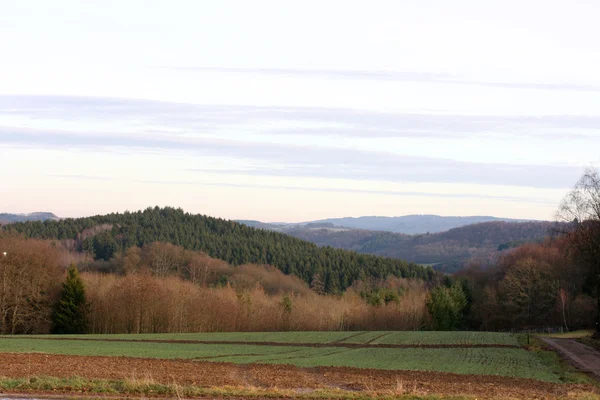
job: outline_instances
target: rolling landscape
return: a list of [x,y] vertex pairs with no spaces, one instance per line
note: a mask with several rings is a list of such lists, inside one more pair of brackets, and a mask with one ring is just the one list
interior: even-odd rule
[[0,15],[0,400],[600,400],[600,30],[598,1],[392,1],[255,1],[26,0],[1,2]]
[[346,228],[373,231],[382,231],[407,234],[409,235],[444,232],[451,229],[473,224],[488,222],[528,222],[530,221],[488,216],[464,216],[453,217],[434,215],[407,215],[395,217],[372,216],[337,218],[325,219],[300,223],[276,223],[270,224],[257,221],[238,221],[248,225],[258,227],[262,227],[275,230],[280,229],[286,229],[306,227],[317,227]]
[[[446,231],[435,233],[406,234],[389,232],[385,230],[351,228],[331,222],[313,222],[302,224],[271,224],[249,221],[239,221],[250,226],[280,232],[323,246],[329,246],[368,254],[401,259],[420,264],[432,266],[436,269],[450,273],[455,272],[471,263],[476,263],[486,266],[496,262],[501,251],[527,243],[539,242],[561,230],[561,224],[547,221],[507,221],[491,217],[466,217],[461,219],[449,217],[452,221],[451,226],[459,225]],[[448,224],[442,223],[431,227],[435,232]],[[429,220],[431,216],[423,216],[419,218],[412,216],[412,220],[418,219]],[[366,224],[362,226],[374,228],[378,224]],[[487,222],[473,222],[471,221],[492,220]],[[438,217],[433,219],[442,220],[446,217]],[[346,219],[341,219],[339,223],[343,224]],[[397,220],[403,217],[397,217],[390,220]]]
[[[187,213],[180,209],[154,207],[138,212],[115,213],[84,218],[25,219],[2,226],[0,246],[8,252],[0,260],[3,273],[0,334],[0,354],[5,378],[0,379],[2,391],[44,393],[48,386],[58,391],[195,397],[222,395],[299,397],[306,391],[318,397],[348,398],[354,389],[371,396],[419,396],[429,394],[487,396],[492,385],[496,395],[506,397],[589,396],[598,391],[593,363],[580,366],[589,376],[560,360],[545,337],[521,333],[536,329],[565,332],[574,329],[581,343],[571,339],[551,339],[561,352],[576,346],[597,346],[588,336],[596,303],[585,285],[587,275],[565,251],[570,244],[569,224],[493,221],[467,225],[439,233],[418,236],[335,227],[330,223],[308,224],[287,229],[254,228],[242,223]],[[481,251],[500,253],[479,264],[474,255],[463,255],[470,263],[451,272],[391,257],[358,253],[350,246],[335,248],[314,238],[343,234],[402,237],[386,245],[438,237],[426,243],[432,250],[449,238],[475,241]],[[121,380],[131,370],[142,373],[144,377]],[[22,379],[23,372],[33,370],[38,378]],[[70,265],[66,280],[61,284],[63,266]],[[569,301],[557,303],[562,297],[568,287]],[[478,383],[465,389],[464,380]],[[513,243],[499,249],[497,242]],[[311,237],[304,241],[298,231]],[[528,297],[520,295],[524,286]]]

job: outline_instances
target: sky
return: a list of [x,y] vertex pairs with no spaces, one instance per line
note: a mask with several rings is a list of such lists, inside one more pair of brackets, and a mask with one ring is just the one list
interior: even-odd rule
[[333,217],[372,215],[395,216],[410,214],[479,215],[533,219],[552,219],[560,201],[587,167],[600,165],[600,23],[600,3],[596,0],[551,1],[523,0],[289,1],[133,1],[0,0],[0,212],[50,211],[62,217],[74,217],[169,205],[191,212],[231,219],[298,222]]

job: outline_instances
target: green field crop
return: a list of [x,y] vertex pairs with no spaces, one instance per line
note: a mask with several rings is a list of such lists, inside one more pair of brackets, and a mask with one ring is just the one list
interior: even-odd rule
[[324,344],[328,343],[387,344],[412,345],[462,344],[471,345],[490,344],[519,345],[515,336],[508,333],[486,332],[444,332],[422,331],[407,331],[375,332],[368,332],[239,332],[205,333],[161,334],[126,334],[106,335],[34,336],[38,337],[50,337],[54,338],[61,337],[94,339],[137,340],[222,341],[237,342],[311,343]]
[[353,336],[356,332],[215,332],[211,333],[187,333],[165,334],[120,334],[98,335],[42,335],[34,337],[47,337],[51,338],[64,337],[74,338],[97,339],[138,340],[148,340],[213,341],[248,342],[301,343],[330,343],[344,340],[349,337]]
[[[559,377],[542,363],[531,353],[524,349],[512,348],[377,348],[304,347],[278,346],[264,346],[248,344],[213,344],[134,342],[114,342],[98,340],[81,341],[75,340],[50,340],[19,337],[0,339],[0,352],[34,352],[73,355],[145,357],[171,359],[195,359],[199,361],[217,361],[237,363],[256,363],[289,364],[301,367],[330,366],[342,366],[394,370],[412,370],[450,372],[462,374],[485,374],[537,379],[542,381],[559,382]],[[301,337],[301,333],[292,333]]]
[[487,332],[443,332],[421,331],[417,332],[413,331],[397,331],[395,332],[366,332],[363,334],[346,339],[343,343],[363,343],[368,342],[371,344],[387,344],[410,345],[448,345],[453,344],[470,345],[493,344],[518,346],[519,344],[515,336],[507,333]]

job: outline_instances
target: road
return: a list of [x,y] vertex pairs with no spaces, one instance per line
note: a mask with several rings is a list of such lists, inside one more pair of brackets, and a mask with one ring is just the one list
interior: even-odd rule
[[591,347],[572,339],[542,338],[543,341],[553,348],[566,359],[570,361],[581,370],[591,373],[597,378],[600,379],[600,352],[599,352]]

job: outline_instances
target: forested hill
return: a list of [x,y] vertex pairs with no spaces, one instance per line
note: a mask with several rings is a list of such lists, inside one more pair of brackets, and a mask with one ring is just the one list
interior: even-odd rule
[[520,244],[539,241],[552,233],[555,223],[551,222],[535,222],[488,222],[469,225],[434,234],[408,235],[388,232],[321,227],[323,226],[288,228],[279,230],[288,234],[314,243],[321,246],[330,246],[371,254],[402,259],[417,263],[434,265],[436,269],[451,273],[465,266],[472,260],[486,266],[496,262],[501,250]]
[[48,239],[70,240],[77,249],[91,252],[96,259],[109,260],[121,250],[134,246],[141,246],[157,241],[171,243],[192,250],[199,250],[235,265],[252,263],[273,265],[287,274],[294,274],[310,284],[315,278],[322,280],[326,291],[333,292],[347,288],[356,280],[370,277],[381,278],[391,275],[432,280],[435,274],[431,268],[418,266],[401,260],[357,253],[352,251],[319,246],[291,236],[272,231],[256,229],[233,221],[186,213],[180,209],[156,207],[137,212],[115,213],[107,215],[56,221],[33,221],[11,224],[2,228],[6,231],[17,232],[29,237]]

